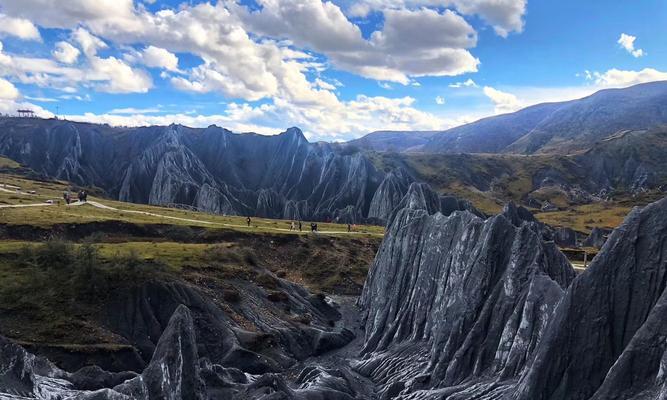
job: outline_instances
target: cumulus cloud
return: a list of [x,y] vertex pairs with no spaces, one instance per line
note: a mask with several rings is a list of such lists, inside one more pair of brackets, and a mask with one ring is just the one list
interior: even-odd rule
[[150,45],[143,50],[141,54],[141,59],[144,64],[149,67],[166,69],[166,70],[174,72],[178,71],[178,63],[179,61],[176,55],[168,51],[168,50]]
[[390,9],[413,9],[427,6],[436,7],[452,7],[460,13],[466,15],[477,15],[493,27],[497,34],[504,37],[513,32],[522,32],[524,25],[524,16],[526,12],[527,0],[360,0],[351,3],[351,5],[347,10],[348,14],[355,17],[365,17],[372,11],[382,11]]
[[[113,93],[146,93],[152,86],[152,80],[149,74],[140,69],[133,68],[118,58],[112,57],[105,58],[97,56],[97,51],[107,46],[104,42],[81,27],[72,36],[78,44],[83,48],[83,52],[86,57],[85,61],[80,67],[64,66],[50,59],[24,57],[7,54],[2,51],[3,47],[0,42],[0,75],[11,76],[22,83],[71,91],[76,91],[79,85],[89,86],[98,91]],[[53,57],[61,57],[61,60],[70,61],[63,55],[58,53],[57,48]]]
[[7,100],[16,100],[19,96],[19,92],[17,88],[10,82],[4,79],[0,78],[0,99]]
[[119,108],[109,111],[109,114],[119,114],[121,115],[126,114],[124,115],[131,114],[145,114],[158,113],[162,111],[158,108],[142,108],[144,109],[130,107],[128,108]]
[[445,100],[444,97],[440,96],[436,96],[435,100],[436,104],[440,105],[444,105],[445,104]]
[[[316,137],[325,137],[333,132],[340,137],[349,137],[377,129],[445,129],[456,122],[417,109],[415,98],[396,98],[359,96],[352,100],[340,100],[335,93],[335,82],[321,78],[320,72],[329,65],[372,79],[416,85],[415,76],[453,76],[477,70],[480,61],[469,52],[477,44],[477,34],[461,13],[476,13],[489,22],[489,10],[480,6],[468,9],[450,0],[446,3],[458,11],[417,7],[383,9],[385,24],[369,36],[364,36],[335,3],[318,0],[257,0],[261,7],[252,10],[234,2],[207,2],[154,12],[131,0],[65,1],[49,0],[0,0],[0,9],[14,18],[25,18],[42,27],[72,30],[67,43],[81,53],[77,57],[65,55],[65,45],[54,50],[54,60],[16,56],[0,53],[0,74],[21,82],[64,90],[72,97],[87,98],[78,92],[81,87],[113,93],[145,93],[153,86],[151,76],[138,64],[164,69],[164,76],[176,89],[198,93],[219,93],[231,101],[224,113],[216,116],[204,116],[186,113],[169,115],[141,113],[131,108],[101,115],[89,114],[71,117],[125,125],[154,123],[177,122],[195,126],[217,123],[236,130],[251,128],[299,125]],[[202,61],[196,66],[178,71],[179,53],[189,53]],[[269,99],[268,104],[253,106],[241,102]],[[504,32],[517,31],[518,25],[505,24]]]
[[26,40],[34,40],[41,41],[41,37],[38,28],[29,20],[21,18],[13,18],[4,14],[0,14],[0,34],[14,36]]
[[523,17],[526,11],[527,0],[452,0],[445,2],[451,4],[461,13],[467,15],[478,15],[493,27],[498,36],[507,37],[510,32],[522,32],[524,25]]
[[441,12],[425,8],[417,10],[400,9],[384,11],[385,21],[382,30],[374,31],[369,41],[363,38],[358,27],[347,19],[340,8],[332,3],[318,0],[260,0],[261,10],[252,11],[238,4],[233,8],[248,29],[264,35],[288,39],[296,44],[327,55],[335,66],[371,79],[399,82],[408,85],[411,76],[452,76],[477,71],[478,61],[467,49],[475,46],[477,38],[475,30],[460,16],[448,10]]
[[663,72],[652,68],[646,68],[638,71],[628,70],[621,70],[613,68],[605,72],[587,72],[587,79],[592,80],[598,86],[602,88],[608,88],[612,87],[617,88],[626,87],[642,83],[667,80],[667,72]]
[[495,107],[495,113],[500,114],[513,112],[523,107],[518,98],[513,94],[501,91],[489,86],[485,86],[483,89],[483,93],[492,101]]
[[471,79],[467,79],[466,81],[461,82],[457,82],[449,85],[450,88],[459,88],[468,87],[477,88],[478,86],[475,81]]
[[64,41],[59,41],[61,42],[56,43],[55,49],[52,53],[53,57],[58,61],[65,64],[74,64],[77,60],[80,54],[79,49],[73,46],[69,43]]
[[635,47],[634,43],[637,37],[624,33],[623,32],[617,42],[619,45],[634,57],[637,58],[644,56],[645,54],[643,50]]
[[325,81],[320,78],[316,78],[314,84],[318,87],[322,89],[331,91],[336,90],[336,86],[333,84]]

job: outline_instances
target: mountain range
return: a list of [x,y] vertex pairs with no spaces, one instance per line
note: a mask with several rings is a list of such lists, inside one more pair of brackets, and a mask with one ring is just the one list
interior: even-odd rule
[[605,89],[584,98],[572,101],[538,104],[513,113],[495,116],[440,132],[375,132],[351,142],[355,146],[382,151],[390,149],[385,143],[390,143],[394,151],[414,151],[434,153],[493,153],[516,154],[570,154],[587,149],[598,141],[621,130],[639,130],[667,124],[667,80],[636,85],[625,89]]
[[265,136],[251,133],[237,134],[220,127],[192,128],[179,125],[126,128],[53,119],[17,118],[0,118],[0,153],[44,175],[103,190],[109,197],[123,201],[191,208],[211,213],[305,220],[384,223],[407,191],[409,184],[416,181],[428,183],[439,192],[471,199],[485,212],[495,212],[510,199],[535,208],[580,204],[607,199],[615,195],[643,193],[667,188],[667,82],[656,82],[623,89],[605,90],[580,100],[538,105],[514,113],[489,118],[443,132],[377,132],[345,144],[310,143],[298,128],[291,128],[276,136]]

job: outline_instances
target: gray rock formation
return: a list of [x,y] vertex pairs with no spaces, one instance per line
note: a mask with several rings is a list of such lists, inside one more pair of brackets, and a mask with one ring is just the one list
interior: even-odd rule
[[587,247],[594,247],[599,249],[603,246],[612,230],[609,229],[594,227],[588,237],[583,241],[582,246]]
[[426,396],[424,389],[433,397],[470,398],[483,390],[493,391],[495,379],[510,380],[519,376],[544,334],[551,313],[574,276],[573,268],[552,242],[544,242],[539,224],[521,219],[531,214],[511,207],[503,214],[484,220],[467,211],[455,211],[448,217],[439,212],[437,199],[422,186],[415,183],[401,203],[403,207],[392,218],[385,238],[372,267],[359,302],[365,313],[365,343],[362,352],[363,358],[354,364],[356,370],[381,385],[381,390],[387,397],[421,398]]
[[397,169],[387,173],[375,193],[371,201],[368,217],[376,219],[379,221],[386,221],[405,195],[412,180],[406,172],[402,169]]
[[553,233],[554,241],[561,247],[568,247],[570,248],[577,247],[577,233],[573,229],[564,227],[555,228]]
[[194,206],[203,211],[236,215],[254,215],[264,217],[327,220],[338,218],[342,221],[356,223],[368,217],[371,201],[384,176],[360,153],[347,155],[337,151],[335,146],[322,143],[310,144],[296,127],[276,136],[264,136],[253,134],[236,134],[214,126],[204,129],[195,129],[174,125],[164,127],[120,128],[55,120],[0,118],[0,153],[24,164],[45,175],[103,189],[111,196],[123,201],[165,205],[181,204]]
[[615,230],[588,269],[576,278],[557,307],[546,335],[536,352],[536,358],[522,377],[517,388],[516,399],[659,399],[665,397],[664,365],[666,345],[664,338],[667,331],[667,322],[665,318],[667,265],[667,198],[641,209],[634,209],[619,228]]
[[571,267],[552,242],[543,240],[544,232],[528,212],[510,204],[501,215],[483,221],[467,212],[456,212],[447,218],[439,213],[430,215],[425,206],[428,200],[415,198],[395,215],[369,275],[360,303],[364,309],[366,334],[361,358],[353,362],[354,368],[379,386],[380,398],[423,399],[534,400],[581,399],[663,399],[667,393],[667,383],[664,372],[667,356],[665,311],[667,307],[667,199],[633,211],[612,235],[587,270],[575,278]]

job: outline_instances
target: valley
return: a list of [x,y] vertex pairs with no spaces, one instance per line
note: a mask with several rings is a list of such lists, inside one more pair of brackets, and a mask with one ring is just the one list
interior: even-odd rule
[[[0,399],[126,400],[179,399],[349,400],[356,399],[465,400],[649,399],[666,386],[660,370],[665,351],[662,338],[667,254],[666,163],[667,131],[664,125],[610,132],[581,148],[525,154],[510,151],[484,152],[414,151],[446,133],[428,132],[411,139],[402,151],[400,144],[407,132],[377,132],[368,139],[345,144],[310,143],[296,127],[274,137],[233,133],[215,126],[197,130],[179,125],[127,128],[31,118],[1,118],[0,123],[0,301]],[[639,368],[634,358],[646,360]]]

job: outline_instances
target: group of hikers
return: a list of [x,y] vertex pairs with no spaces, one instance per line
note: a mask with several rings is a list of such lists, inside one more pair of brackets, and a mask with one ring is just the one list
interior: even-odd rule
[[[301,232],[303,227],[301,220],[295,221],[294,220],[290,222],[290,226],[289,231],[297,231]],[[316,233],[318,232],[318,224],[314,222],[311,222],[310,225],[311,232]],[[249,215],[246,219],[247,226],[251,228],[252,220]],[[348,223],[347,226],[347,232],[352,232],[354,227],[353,225]]]
[[[86,202],[87,200],[87,192],[84,190],[80,190],[77,195],[79,203],[80,202]],[[63,192],[63,198],[66,204],[69,205],[72,201],[72,196],[69,190],[67,190]]]
[[[299,232],[301,232],[303,228],[303,225],[301,220],[297,221],[291,221],[290,226],[290,231],[295,231],[298,229]],[[315,232],[314,233],[318,231],[318,227],[317,223],[312,223],[310,224],[311,230],[311,232]],[[252,222],[251,216],[250,218],[249,215],[246,219],[247,226],[250,227]]]

